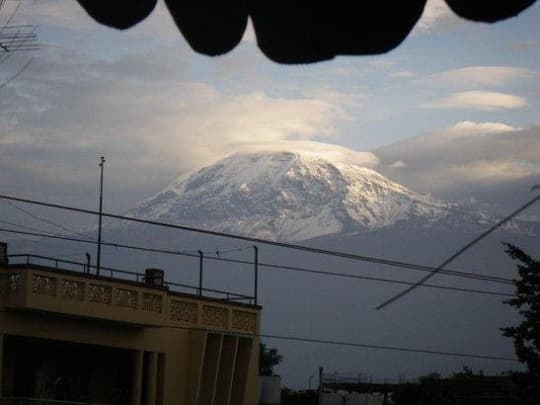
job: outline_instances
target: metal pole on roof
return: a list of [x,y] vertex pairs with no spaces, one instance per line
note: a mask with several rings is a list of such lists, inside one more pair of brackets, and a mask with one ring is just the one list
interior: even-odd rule
[[253,246],[254,250],[254,302],[256,306],[258,302],[258,247],[255,245]]
[[105,159],[102,155],[100,161],[98,165],[100,168],[100,186],[99,209],[99,217],[98,234],[97,257],[96,274],[99,275],[100,273],[101,251],[101,246],[102,224],[103,198],[103,175]]
[[198,295],[201,296],[202,296],[203,283],[203,252],[200,250],[198,251],[199,255],[199,284]]
[[89,252],[87,252],[86,255],[86,261],[87,259],[86,268],[86,273],[90,273],[91,261],[91,256]]

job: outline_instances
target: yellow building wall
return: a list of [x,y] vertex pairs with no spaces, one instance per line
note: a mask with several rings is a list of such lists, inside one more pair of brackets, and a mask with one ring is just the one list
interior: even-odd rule
[[[162,396],[164,405],[255,405],[258,401],[258,364],[260,307],[202,298],[185,294],[173,294],[164,289],[146,287],[140,284],[69,272],[61,272],[45,269],[7,267],[0,270],[0,336],[6,335],[37,338],[125,349],[164,355]],[[154,402],[147,405],[161,405]],[[0,378],[10,379],[5,375]]]

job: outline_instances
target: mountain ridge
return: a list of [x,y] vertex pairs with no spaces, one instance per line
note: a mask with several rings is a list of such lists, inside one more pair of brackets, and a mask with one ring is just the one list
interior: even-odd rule
[[492,222],[490,218],[479,211],[469,211],[460,215],[453,213],[457,206],[413,191],[385,177],[373,169],[350,162],[309,153],[293,152],[261,152],[232,155],[197,171],[183,175],[160,192],[138,204],[129,214],[135,217],[193,225],[208,229],[274,240],[304,240],[337,233],[369,231],[403,223],[424,227],[428,226],[457,226],[462,228]]

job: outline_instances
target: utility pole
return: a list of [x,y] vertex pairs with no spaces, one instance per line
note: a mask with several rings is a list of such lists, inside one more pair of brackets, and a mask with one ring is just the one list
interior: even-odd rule
[[102,155],[100,161],[98,165],[100,168],[100,186],[99,209],[99,214],[98,237],[97,254],[97,258],[96,275],[100,275],[101,248],[102,223],[103,198],[103,175],[105,159]]
[[323,367],[319,367],[319,376],[318,380],[319,384],[318,389],[318,403],[321,404],[322,404],[323,385]]
[[201,296],[202,296],[203,286],[203,261],[204,255],[202,251],[200,250],[198,251],[199,255],[199,284],[198,295]]
[[256,306],[258,302],[258,247],[255,245],[253,246],[254,250],[254,302]]

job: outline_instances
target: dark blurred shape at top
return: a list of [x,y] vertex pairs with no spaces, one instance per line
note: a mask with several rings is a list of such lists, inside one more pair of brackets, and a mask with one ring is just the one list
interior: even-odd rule
[[251,14],[260,49],[271,59],[280,63],[308,63],[332,58],[337,55],[358,55],[377,54],[389,51],[401,43],[412,29],[422,14],[426,0],[379,0],[359,2],[312,2],[308,0],[291,1],[285,0],[260,0],[252,3]]
[[494,23],[501,20],[516,16],[522,11],[535,3],[536,0],[445,0],[451,9],[459,16],[473,21]]
[[77,0],[82,7],[98,22],[105,25],[119,29],[125,29],[129,28],[145,19],[152,12],[158,0]]
[[[409,34],[422,14],[427,0],[367,0],[355,2],[343,1],[323,2],[303,0],[288,1],[284,0],[165,0],[170,13],[186,40],[196,52],[213,56],[230,52],[240,41],[247,25],[248,15],[252,18],[259,48],[269,58],[279,63],[309,63],[330,59],[338,55],[364,55],[384,53],[398,46]],[[97,22],[120,29],[126,29],[145,19],[154,8],[157,0],[77,0]],[[446,0],[451,9],[461,17],[477,22],[494,22],[515,16],[537,0]]]

